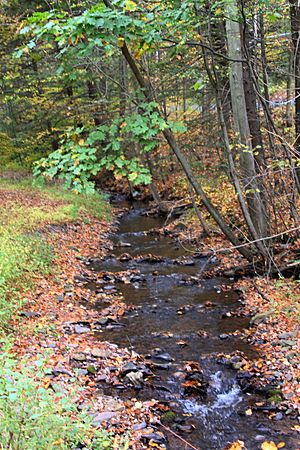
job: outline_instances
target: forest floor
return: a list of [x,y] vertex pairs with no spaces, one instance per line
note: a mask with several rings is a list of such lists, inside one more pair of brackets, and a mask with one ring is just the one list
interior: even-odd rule
[[[76,392],[76,403],[79,409],[85,406],[90,408],[94,427],[114,432],[110,448],[119,449],[128,448],[127,431],[131,429],[132,448],[140,448],[135,443],[147,430],[139,431],[137,424],[144,422],[148,424],[155,420],[152,410],[155,402],[119,401],[108,396],[98,394],[95,386],[100,379],[116,383],[121,375],[121,369],[128,363],[140,359],[137,354],[100,340],[96,336],[97,330],[101,332],[101,320],[116,320],[123,315],[127,307],[118,295],[99,289],[88,289],[87,284],[97,285],[97,274],[93,275],[88,269],[89,260],[94,257],[102,258],[110,248],[108,233],[112,226],[109,207],[101,197],[87,199],[66,193],[60,188],[34,189],[27,183],[0,182],[0,206],[1,210],[0,245],[0,275],[7,290],[0,292],[2,314],[0,326],[2,335],[9,335],[13,343],[10,351],[18,362],[23,361],[29,366],[43,359],[47,370],[44,378],[37,381],[45,388],[67,395],[78,385]],[[29,265],[32,258],[39,259],[36,266]],[[5,247],[6,233],[9,233],[9,246]],[[41,256],[36,250],[42,243]],[[18,246],[13,247],[12,242],[18,242]],[[97,303],[97,311],[92,307]],[[90,206],[86,209],[86,200]]]
[[[6,313],[1,316],[2,335],[9,334],[13,341],[11,352],[15,354],[18,361],[25,360],[34,363],[44,357],[48,373],[40,382],[45,388],[68,395],[75,385],[81,386],[76,395],[76,405],[82,409],[88,403],[94,426],[113,433],[111,448],[161,448],[151,436],[159,435],[156,426],[156,401],[118,400],[96,391],[97,382],[106,381],[113,385],[120,385],[124,376],[124,368],[128,363],[141,364],[142,358],[136,353],[101,340],[101,327],[108,320],[113,323],[127,311],[128,307],[119,293],[102,287],[103,274],[90,271],[88,267],[91,261],[104,256],[111,248],[109,233],[113,228],[109,209],[104,199],[98,197],[90,198],[88,203],[80,197],[65,193],[59,188],[40,189],[30,187],[27,183],[0,181],[1,225],[0,268],[2,281],[0,286],[1,308]],[[299,342],[299,282],[290,280],[271,280],[264,278],[249,279],[245,277],[236,282],[236,287],[242,291],[244,303],[239,314],[253,316],[253,326],[246,330],[247,340],[259,347],[260,358],[252,361],[243,360],[238,370],[251,372],[258,384],[272,383],[280,388],[272,400],[277,409],[269,413],[271,417],[277,414],[294,416],[299,407],[299,389],[300,369],[297,354]],[[188,219],[184,231],[174,231],[175,222],[172,226],[174,236],[184,244],[199,237],[200,229]],[[216,270],[228,268],[241,264],[240,255],[219,255]],[[201,251],[224,247],[224,240],[218,235],[201,240]],[[145,446],[141,442],[147,433],[150,437]],[[130,428],[130,438],[123,439]],[[128,282],[125,274],[121,282]],[[33,259],[35,264],[28,264]],[[2,285],[6,286],[2,293]]]

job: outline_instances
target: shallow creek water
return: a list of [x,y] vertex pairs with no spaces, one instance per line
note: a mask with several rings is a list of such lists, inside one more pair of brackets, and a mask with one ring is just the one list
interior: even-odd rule
[[[163,218],[145,216],[143,208],[135,207],[121,217],[118,231],[111,237],[115,246],[112,254],[102,261],[94,265],[93,269],[99,271],[118,272],[135,268],[139,270],[144,282],[117,285],[127,303],[134,305],[135,309],[129,312],[121,321],[124,327],[101,332],[101,338],[122,346],[130,347],[140,354],[147,355],[157,348],[170,355],[173,359],[168,370],[155,369],[154,387],[145,387],[141,390],[130,389],[120,392],[108,388],[109,394],[127,398],[134,397],[142,400],[155,398],[168,403],[175,412],[185,419],[185,424],[191,424],[196,428],[190,433],[181,433],[185,439],[201,450],[223,450],[226,445],[239,439],[244,441],[248,450],[260,449],[263,441],[286,442],[285,449],[296,450],[297,446],[294,436],[290,432],[290,423],[284,420],[272,422],[263,411],[247,417],[242,413],[260,398],[256,395],[243,393],[237,381],[236,372],[217,362],[216,354],[221,352],[230,353],[239,350],[243,352],[250,358],[256,356],[256,350],[240,338],[229,335],[236,330],[242,329],[248,325],[248,318],[227,317],[226,313],[236,309],[240,306],[238,294],[233,290],[224,291],[219,287],[228,281],[219,278],[206,280],[201,279],[200,284],[187,284],[186,280],[192,276],[200,277],[206,260],[194,258],[194,265],[178,265],[175,259],[185,256],[191,259],[191,253],[178,246],[175,241],[168,237],[148,232],[152,229],[163,226]],[[208,384],[207,397],[185,396],[180,375],[186,361],[197,361],[203,370],[205,380]],[[159,263],[139,262],[135,260],[121,262],[116,258],[126,252],[133,256],[150,254],[164,257],[164,261]],[[169,434],[167,448],[171,450],[176,450],[188,448],[183,442]],[[201,337],[196,333],[200,330],[207,332],[207,337]],[[207,301],[214,303],[214,307],[204,307]],[[184,314],[178,315],[178,309],[185,307]],[[177,341],[186,341],[186,346],[177,345]],[[120,247],[120,243],[128,243],[130,247]],[[220,335],[229,334],[228,338],[220,339]]]

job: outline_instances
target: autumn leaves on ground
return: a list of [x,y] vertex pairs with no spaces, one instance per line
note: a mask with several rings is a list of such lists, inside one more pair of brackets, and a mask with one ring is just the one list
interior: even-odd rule
[[[126,363],[142,361],[136,353],[100,340],[101,320],[117,321],[128,308],[118,293],[94,289],[104,276],[88,270],[89,262],[105,255],[110,248],[109,233],[112,227],[112,212],[104,198],[97,194],[82,196],[70,193],[58,187],[32,187],[30,182],[0,182],[1,223],[0,228],[0,284],[2,351],[0,359],[0,407],[1,411],[0,434],[1,448],[26,449],[57,449],[84,448],[95,449],[160,448],[156,442],[149,440],[145,446],[141,441],[140,423],[147,423],[149,430],[156,429],[155,401],[141,402],[134,399],[125,402],[103,395],[97,395],[96,382],[105,381],[117,384],[121,369]],[[245,304],[241,314],[251,314],[253,325],[245,334],[245,338],[256,344],[260,352],[259,358],[253,361],[241,360],[237,370],[250,372],[255,375],[257,383],[267,383],[275,375],[281,388],[270,401],[278,408],[270,413],[270,419],[279,413],[293,415],[299,407],[299,367],[296,348],[299,319],[296,315],[297,299],[297,283],[285,281],[248,280],[238,281],[237,287],[242,290]],[[264,450],[280,448],[284,443],[264,442]],[[237,442],[229,448],[244,448],[243,443]],[[230,263],[225,256],[221,262],[225,268]],[[204,239],[203,246],[218,244]]]
[[[94,255],[103,256],[107,247],[107,232],[110,226],[108,206],[100,196],[94,195],[85,198],[67,193],[58,188],[44,190],[31,188],[25,184],[1,183],[0,269],[2,354],[0,367],[1,421],[1,448],[28,449],[74,448],[80,444],[91,449],[128,448],[127,430],[136,409],[139,414],[149,414],[147,405],[122,404],[105,397],[97,399],[93,394],[94,381],[90,381],[89,374],[93,374],[101,368],[101,374],[111,374],[107,366],[119,366],[133,356],[125,350],[120,350],[106,343],[96,342],[93,336],[94,323],[102,316],[84,305],[103,301],[107,307],[101,313],[112,318],[124,314],[124,306],[121,299],[106,294],[104,298],[81,287],[86,275],[81,260]],[[107,417],[100,412],[108,410],[117,422],[114,435],[102,431],[102,423]],[[71,363],[77,360],[86,361],[86,369],[76,371]],[[112,425],[115,420],[110,416]]]

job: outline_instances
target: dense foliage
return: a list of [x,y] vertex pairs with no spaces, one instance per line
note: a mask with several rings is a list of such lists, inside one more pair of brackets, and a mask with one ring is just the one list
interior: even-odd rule
[[[78,192],[93,192],[96,180],[112,176],[117,180],[126,179],[130,186],[148,184],[155,201],[161,205],[160,191],[165,180],[170,180],[174,188],[185,178],[186,193],[191,185],[210,216],[231,242],[251,261],[259,254],[267,265],[272,265],[273,241],[263,240],[266,236],[279,234],[294,228],[298,221],[297,211],[300,182],[298,132],[300,128],[300,110],[298,78],[299,52],[296,42],[299,25],[299,8],[295,2],[263,0],[256,2],[216,1],[210,4],[203,0],[197,1],[138,2],[131,0],[104,0],[77,2],[38,2],[26,4],[16,1],[11,5],[2,7],[4,30],[1,45],[4,70],[2,88],[2,132],[5,137],[2,159],[6,166],[33,166],[35,175],[50,178],[63,178],[67,186]],[[208,196],[207,169],[210,183],[217,183],[225,177],[234,190],[242,220],[232,218]],[[255,241],[253,246],[244,247],[245,235],[247,240]],[[171,180],[176,172],[176,184]]]

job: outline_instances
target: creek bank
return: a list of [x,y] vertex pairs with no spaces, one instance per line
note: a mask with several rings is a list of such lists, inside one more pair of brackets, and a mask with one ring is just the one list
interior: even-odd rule
[[[46,355],[47,375],[43,382],[47,388],[66,395],[71,395],[74,385],[81,386],[76,399],[78,409],[89,407],[96,427],[107,429],[113,428],[115,446],[122,448],[121,440],[127,435],[128,429],[133,430],[131,437],[133,450],[138,447],[135,441],[141,440],[141,431],[137,425],[146,422],[148,426],[155,421],[152,409],[156,402],[140,402],[119,400],[108,395],[102,395],[97,389],[97,382],[104,381],[115,383],[116,375],[124,365],[131,363],[140,364],[141,357],[132,351],[95,338],[95,332],[99,333],[104,326],[108,329],[118,325],[120,319],[130,307],[124,303],[123,298],[114,286],[112,278],[106,274],[96,277],[89,269],[90,262],[104,257],[111,248],[109,236],[115,225],[105,221],[97,220],[90,216],[83,221],[69,222],[63,225],[51,225],[44,227],[41,231],[43,238],[52,248],[55,255],[53,271],[48,275],[36,276],[31,291],[23,294],[24,306],[20,314],[16,314],[11,323],[15,331],[13,351],[19,360],[26,358],[31,363]],[[97,289],[90,290],[91,283]]]
[[[235,375],[235,371],[243,368],[257,359],[257,353],[251,350],[245,339],[244,330],[249,322],[248,318],[239,317],[238,308],[244,300],[235,292],[227,281],[219,278],[203,279],[203,268],[206,264],[205,258],[200,258],[178,245],[169,236],[163,236],[152,227],[163,225],[163,219],[148,217],[139,208],[123,216],[118,232],[113,235],[114,248],[111,255],[101,260],[91,261],[93,273],[104,274],[109,285],[113,278],[117,289],[134,309],[125,313],[120,321],[123,327],[102,328],[99,339],[107,339],[121,347],[129,347],[133,352],[145,355],[142,360],[120,370],[112,381],[100,380],[98,386],[102,393],[109,392],[130,401],[155,401],[154,409],[159,412],[162,420],[168,420],[173,432],[190,435],[188,440],[200,448],[211,449],[224,449],[224,435],[226,431],[228,445],[236,439],[244,437],[249,449],[261,448],[257,443],[257,436],[277,439],[277,435],[290,440],[290,445],[295,446],[287,421],[276,416],[275,423],[279,420],[280,426],[270,423],[265,415],[274,411],[263,390],[252,382],[252,373]],[[168,448],[177,449],[182,443],[169,434]],[[264,434],[258,434],[257,426],[261,426]],[[155,443],[162,446],[162,441]],[[206,430],[202,430],[204,422]],[[248,431],[245,436],[245,426]]]
[[[300,303],[299,280],[294,278],[276,279],[265,276],[258,276],[254,272],[249,275],[245,269],[248,264],[237,251],[219,250],[229,247],[228,243],[220,234],[212,232],[211,236],[203,237],[199,225],[194,222],[190,223],[182,217],[165,228],[162,232],[171,235],[186,248],[192,242],[202,255],[211,255],[215,249],[215,264],[212,269],[205,272],[204,277],[225,276],[234,283],[233,287],[240,293],[241,307],[234,313],[242,317],[249,317],[249,326],[244,331],[245,337],[249,343],[258,347],[260,355],[258,361],[248,362],[249,369],[257,386],[271,385],[271,390],[278,390],[277,395],[272,398],[274,411],[270,416],[275,417],[277,413],[299,418],[300,412],[300,366],[299,362],[300,340],[300,324],[299,307]],[[299,253],[300,240],[294,243],[294,254]]]
[[[124,229],[126,220],[114,225],[90,219],[88,224],[80,221],[62,226],[50,226],[50,232],[44,230],[43,235],[56,252],[55,275],[37,278],[35,290],[26,296],[27,305],[22,314],[23,327],[18,334],[14,350],[20,357],[26,356],[35,361],[47,348],[51,353],[48,365],[51,370],[46,380],[48,388],[68,393],[75,377],[84,388],[76,402],[80,408],[89,403],[93,405],[94,425],[113,431],[117,442],[130,429],[132,449],[153,448],[180,448],[182,441],[170,434],[168,445],[157,421],[157,417],[174,432],[194,442],[201,442],[201,448],[224,448],[224,419],[230,423],[226,428],[228,443],[243,435],[243,423],[239,424],[239,419],[250,406],[240,400],[241,390],[232,371],[225,366],[226,377],[222,375],[223,371],[215,356],[198,361],[199,353],[225,349],[227,355],[236,344],[242,351],[245,347],[240,337],[246,323],[242,317],[233,326],[227,321],[234,317],[239,297],[220,280],[202,280],[203,259],[193,257],[166,235],[162,240],[156,231],[151,231],[157,224],[157,218],[143,216],[136,225],[134,213],[129,236]],[[259,432],[265,438],[284,439],[284,426],[273,435],[266,427]],[[112,246],[111,241],[121,228],[122,245]],[[146,327],[138,328],[135,321],[146,320],[151,315],[152,319]],[[232,424],[231,415],[237,401],[240,409]],[[204,422],[207,429],[205,436],[198,436]],[[144,329],[151,331],[145,342],[143,336]],[[216,430],[219,441],[215,444],[212,435]],[[140,334],[140,344],[131,342]],[[254,423],[255,412],[246,424]],[[20,323],[19,318],[15,317],[15,329]],[[141,305],[139,301],[149,299],[149,303]],[[122,244],[129,243],[127,238],[134,239],[130,246]],[[130,258],[122,258],[125,249]],[[139,231],[139,227],[146,228],[144,232]],[[258,435],[256,429],[251,439]]]

